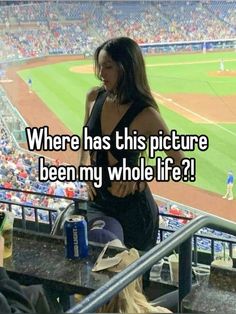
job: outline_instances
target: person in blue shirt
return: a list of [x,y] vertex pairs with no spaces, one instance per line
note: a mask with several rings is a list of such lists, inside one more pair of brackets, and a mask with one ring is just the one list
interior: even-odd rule
[[66,196],[65,194],[65,190],[62,182],[58,181],[57,183],[56,181],[56,187],[54,193],[54,195],[60,196],[64,196],[62,197]]
[[227,187],[226,192],[226,194],[222,197],[225,199],[227,198],[229,200],[233,200],[233,188],[234,180],[234,176],[232,171],[229,171],[228,174],[226,182]]

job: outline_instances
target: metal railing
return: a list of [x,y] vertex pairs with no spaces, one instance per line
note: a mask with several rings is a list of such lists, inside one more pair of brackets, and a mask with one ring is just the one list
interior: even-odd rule
[[207,215],[203,216],[199,216],[171,235],[161,243],[154,247],[125,269],[117,274],[100,288],[88,295],[84,300],[67,311],[67,313],[89,313],[93,312],[98,308],[110,300],[113,296],[121,291],[125,287],[134,280],[145,273],[147,271],[157,262],[162,258],[178,247],[179,247],[179,312],[181,312],[181,302],[186,295],[191,291],[192,281],[192,236],[200,229],[204,227],[212,228],[223,232],[227,232],[233,235],[236,235],[236,224],[227,220]]
[[[180,281],[179,285],[180,289],[180,303],[182,299],[181,295],[186,295],[184,291],[190,291],[191,287],[191,277],[192,253],[193,248],[193,261],[195,265],[198,263],[198,255],[197,240],[198,238],[209,239],[211,243],[210,261],[214,259],[214,242],[217,241],[228,243],[229,256],[232,256],[232,251],[233,245],[236,245],[236,241],[209,235],[195,234],[192,232],[189,240],[182,244],[179,249],[180,256],[184,254],[184,272],[185,276],[183,280],[180,274]],[[24,229],[28,228],[29,223],[26,218],[25,210],[29,209],[33,210],[34,216],[33,220],[29,222],[33,225],[31,230],[50,233],[54,222],[53,214],[58,213],[58,210],[54,208],[48,208],[40,206],[28,205],[0,199],[0,203],[7,204],[8,210],[12,211],[12,207],[15,205],[20,207],[22,212],[21,219],[18,219],[18,223],[17,227],[20,227]],[[158,248],[158,252],[160,252],[160,247],[172,240],[179,234],[185,233],[186,227],[195,223],[199,218],[195,218],[192,222],[190,218],[165,214],[160,214],[164,217],[171,217],[177,219],[185,220],[189,221],[187,226],[182,226],[178,231],[168,228],[159,228],[161,243],[154,248]],[[88,201],[76,198],[69,198],[53,195],[14,189],[6,189],[1,187],[0,190],[8,190],[36,195],[37,196],[49,197],[59,199],[66,199],[71,201],[70,206],[75,206],[79,211],[82,203],[82,207]],[[48,212],[48,222],[43,222],[43,228],[39,228],[40,223],[38,216],[39,211],[44,211]],[[169,246],[167,244],[167,250],[161,255],[155,255],[155,261],[150,265],[152,266],[160,259],[172,250],[177,248],[177,244],[171,247],[168,251]],[[230,223],[229,221],[215,217],[212,215],[207,215],[208,219],[215,221],[223,221]],[[166,239],[164,239],[163,234],[166,232],[172,234]],[[209,225],[204,224],[195,230],[197,231]],[[231,233],[232,234],[236,235],[236,231]],[[180,285],[182,280],[184,286]],[[219,226],[217,230],[221,230]],[[224,231],[229,229],[225,228]],[[84,214],[84,209],[82,209],[82,210]],[[47,224],[48,228],[45,228]]]
[[[8,205],[8,210],[12,212],[13,206],[18,206],[21,210],[21,217],[15,217],[20,219],[19,225],[17,226],[27,230],[27,222],[30,222],[26,217],[26,210],[29,209],[33,211],[33,216],[31,222],[35,223],[35,231],[39,231],[39,211],[44,211],[48,213],[49,232],[51,231],[53,224],[53,213],[56,214],[58,213],[59,209],[33,205],[16,202],[10,200],[2,199],[0,197],[0,203]],[[28,191],[17,189],[8,189],[0,186],[0,191],[11,192],[34,195],[36,197],[44,197],[58,200],[60,199],[68,201],[67,206],[74,206],[75,211],[79,213],[83,214],[84,212],[81,205],[87,203],[87,201],[83,199],[77,198],[71,198],[64,196],[53,195],[44,193]]]
[[205,213],[205,211],[199,209],[194,207],[192,207],[188,205],[183,204],[169,198],[164,197],[156,194],[153,194],[153,196],[155,200],[161,208],[161,205],[165,205],[166,209],[169,210],[174,203],[177,207],[179,209],[185,212],[190,212],[195,215],[197,216],[200,215],[204,215]]
[[[54,224],[55,220],[61,209],[46,207],[37,205],[30,205],[0,198],[0,205],[4,203],[9,211],[16,211],[16,208],[19,208],[19,214],[16,218],[16,227],[26,229],[43,232],[50,233]],[[196,233],[193,237],[193,261],[196,265],[198,262],[198,253],[200,250],[199,239],[203,239],[203,241],[209,240],[210,243],[207,249],[203,249],[202,252],[206,253],[210,252],[210,256],[206,260],[213,260],[216,252],[215,247],[216,242],[226,243],[227,250],[230,257],[232,257],[233,248],[236,247],[236,240],[213,235],[211,233],[205,234]],[[8,191],[34,195],[37,197],[48,197],[56,200],[63,199],[70,202],[65,206],[72,206],[75,208],[75,212],[81,212],[81,214],[86,214],[86,200],[77,198],[70,198],[54,195],[37,192],[27,191],[16,189],[6,189],[0,186],[0,191]],[[159,240],[162,241],[165,239],[165,234],[170,234],[176,231],[177,228],[173,229],[160,225],[159,228]],[[161,213],[159,214],[164,218],[175,220],[185,220],[188,222],[193,219],[183,216],[176,216],[171,214]],[[31,211],[31,218],[27,217],[27,212]],[[40,218],[40,214],[42,217],[45,212],[45,219]],[[213,215],[208,215],[213,217]]]
[[[227,255],[232,258],[233,256],[233,251],[235,250],[236,246],[236,239],[224,238],[222,235],[222,237],[211,234],[210,233],[206,234],[197,233],[193,235],[192,243],[193,249],[192,248],[193,254],[193,262],[195,266],[198,264],[198,253],[209,253],[209,260],[212,261],[216,258],[215,257],[223,254],[223,250],[227,250]],[[160,236],[159,238],[161,243],[166,238],[164,235],[165,233],[170,234],[177,231],[175,230],[177,229],[173,229],[161,227],[159,229]],[[210,242],[208,247],[204,249],[203,247],[201,250],[199,240],[201,239],[204,241],[210,240],[208,241]],[[215,244],[219,242],[225,244],[225,248],[224,249],[222,244],[222,249],[218,250],[218,254],[216,254],[216,249]],[[174,216],[168,215],[164,215],[167,216],[174,217]],[[183,226],[182,225],[181,230],[183,230]],[[175,216],[178,219],[180,219],[179,217]],[[164,214],[159,214],[162,215]],[[187,219],[190,220],[192,219]]]

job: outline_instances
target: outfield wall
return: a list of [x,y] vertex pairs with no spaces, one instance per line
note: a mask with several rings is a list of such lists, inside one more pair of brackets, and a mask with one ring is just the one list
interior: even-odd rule
[[[202,41],[180,42],[172,42],[170,43],[166,42],[160,43],[151,43],[139,44],[144,54],[176,53],[191,52],[206,52],[222,50],[236,50],[236,38],[224,40],[226,39]],[[0,60],[0,68],[10,67],[11,65],[28,63],[33,62],[34,64],[36,60],[41,60],[47,58],[52,58],[56,56],[59,57],[73,56],[77,60],[82,60],[86,58],[89,58],[93,55],[73,54],[65,54],[59,50],[52,50],[49,55],[44,55],[28,58],[15,58],[4,60]]]
[[74,55],[62,54],[54,53],[56,54],[37,56],[38,57],[22,58],[15,58],[7,60],[4,60],[0,61],[0,66],[5,67],[19,65],[27,63],[28,64],[32,63],[34,64],[38,61],[44,60],[48,60],[49,62],[55,58],[57,58],[59,63],[60,59],[59,61],[60,57],[63,62],[65,57],[70,56],[70,60],[81,60],[85,59],[85,56],[80,54],[78,55],[79,54]]
[[236,52],[236,38],[232,39],[227,39],[212,40],[202,41],[180,42],[175,42],[152,43],[140,44],[141,50],[142,48],[143,53],[148,54],[168,53],[189,52],[203,52],[221,50],[230,50],[234,49]]

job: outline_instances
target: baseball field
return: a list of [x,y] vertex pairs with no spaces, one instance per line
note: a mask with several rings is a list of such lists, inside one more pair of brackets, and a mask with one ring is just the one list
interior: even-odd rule
[[[209,191],[221,194],[225,193],[225,183],[228,170],[236,171],[236,59],[236,52],[223,52],[219,53],[207,53],[172,55],[149,56],[145,58],[150,86],[159,106],[160,110],[170,129],[176,129],[179,134],[203,134],[209,137],[209,150],[202,152],[197,150],[186,153],[187,156],[196,158],[197,166],[196,182],[192,183],[193,185]],[[72,133],[81,134],[81,129],[83,124],[85,95],[89,88],[100,84],[93,74],[92,60],[82,60],[54,63],[25,69],[17,72],[26,84],[30,76],[33,82],[32,90],[55,114]],[[220,63],[223,59],[225,70],[220,72]]]

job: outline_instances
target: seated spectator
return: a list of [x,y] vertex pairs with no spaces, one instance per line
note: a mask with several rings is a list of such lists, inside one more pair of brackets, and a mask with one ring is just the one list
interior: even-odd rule
[[[163,307],[157,306],[154,307],[147,299],[143,292],[142,286],[142,282],[141,278],[137,278],[116,295],[112,297],[112,299],[96,311],[102,313],[170,313],[172,312]],[[108,263],[105,262],[111,259],[109,258],[103,258],[105,251],[105,249],[99,257],[99,261],[95,265],[92,271],[97,271],[106,269],[113,272],[119,272],[123,270],[128,266],[139,258],[139,252],[133,248],[128,251],[126,250],[116,255],[118,257],[116,261],[111,266],[111,261]]]
[[12,183],[9,178],[6,177],[3,181],[4,181],[3,186],[3,187],[7,189],[11,189],[12,187]]
[[56,184],[55,183],[51,183],[48,188],[47,192],[46,193],[50,195],[54,195],[55,190],[56,186]]
[[21,168],[19,174],[18,172],[18,176],[22,179],[26,179],[28,176],[28,174],[24,168]]
[[182,210],[177,207],[177,205],[173,204],[170,208],[168,214],[169,214],[177,216],[183,216],[184,214]]
[[56,301],[47,299],[45,292],[41,285],[32,285],[28,287],[21,286],[15,281],[9,278],[6,271],[3,267],[4,238],[0,235],[0,313],[8,314],[13,313],[46,313],[44,314],[53,313],[59,313],[61,312],[59,304]]
[[22,159],[23,158],[18,158],[16,164],[16,168],[18,168],[20,172],[20,169],[22,169],[24,166]]
[[3,148],[3,153],[7,155],[11,154],[13,151],[13,149],[11,143],[6,143],[5,147],[4,145]]
[[70,182],[66,184],[65,191],[65,196],[72,198],[75,196],[75,184],[72,182]]
[[102,217],[98,217],[91,219],[88,223],[88,239],[89,241],[101,243],[106,244],[110,241],[112,241],[112,245],[115,246],[121,247],[125,247],[124,242],[124,238],[123,229],[119,222],[114,218],[113,217],[105,216],[100,216]]
[[30,157],[26,155],[27,156],[23,155],[23,163],[28,166],[31,166],[32,162],[30,159]]
[[37,181],[37,174],[36,169],[32,169],[32,170],[29,174],[29,175],[28,179],[31,181],[35,181],[33,182]]
[[[184,211],[183,211],[176,206],[178,205],[173,204],[169,210],[168,214],[170,214],[176,216],[180,216],[184,217],[185,215]],[[178,219],[179,223],[183,224],[184,222],[184,224],[188,221],[184,219]]]
[[54,195],[61,196],[65,196],[65,193],[64,188],[62,183],[58,181],[57,183],[56,181],[56,189],[55,187]]
[[3,176],[7,176],[9,170],[8,170],[6,165],[4,164],[2,164],[0,168],[0,174]]

